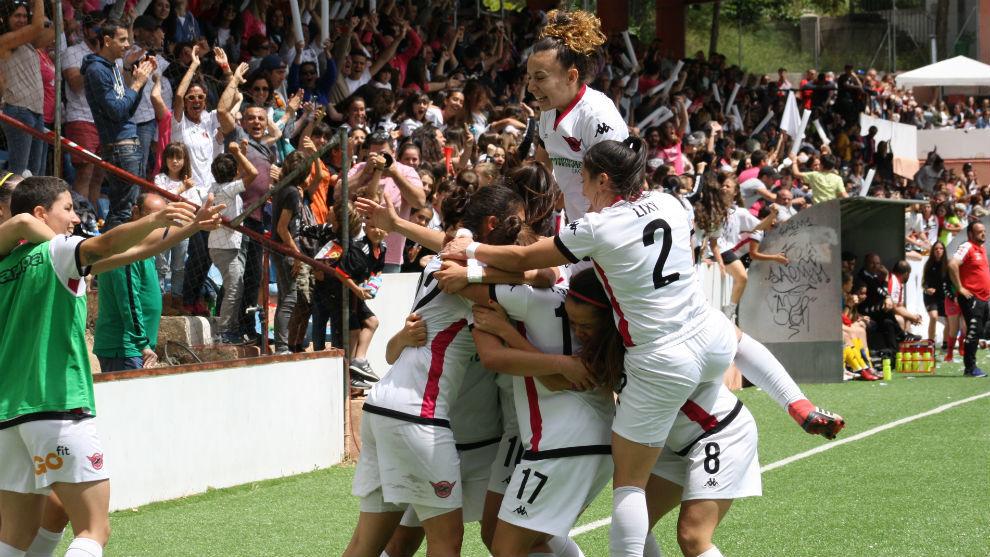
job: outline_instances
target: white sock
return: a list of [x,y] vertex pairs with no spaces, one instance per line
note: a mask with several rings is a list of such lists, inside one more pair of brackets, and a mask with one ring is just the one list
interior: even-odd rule
[[626,486],[613,489],[613,509],[609,540],[610,557],[641,557],[644,551],[645,539],[649,531],[648,513],[645,493],[643,489],[630,486]]
[[696,557],[724,557],[723,555],[717,547],[713,545],[713,546],[701,554]]
[[660,546],[653,533],[651,532],[646,536],[643,557],[664,557]]
[[529,552],[528,557],[555,557],[553,553],[530,553]]
[[381,557],[390,557],[387,553],[386,551],[383,551],[380,556]]
[[744,377],[763,390],[781,405],[786,408],[790,403],[807,398],[781,364],[765,346],[748,335],[743,333],[739,342],[734,362]]
[[36,536],[26,554],[27,557],[52,557],[63,536],[63,532],[53,532],[40,527]]
[[76,537],[72,542],[66,552],[64,557],[103,557],[103,548],[101,544],[91,539]]
[[24,557],[26,553],[0,541],[0,557]]
[[585,557],[585,555],[578,545],[571,538],[564,536],[553,536],[547,543],[550,548],[556,557]]

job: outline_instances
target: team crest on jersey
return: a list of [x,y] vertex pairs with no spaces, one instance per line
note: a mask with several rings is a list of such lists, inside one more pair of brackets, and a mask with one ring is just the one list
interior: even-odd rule
[[434,490],[437,497],[447,499],[451,494],[456,482],[441,481],[436,483],[430,481],[430,483]]
[[101,470],[104,465],[104,458],[102,453],[94,453],[96,454],[87,457],[91,464],[94,470]]
[[580,152],[581,148],[581,140],[577,138],[571,137],[563,137],[564,141],[568,144],[569,148],[574,152]]

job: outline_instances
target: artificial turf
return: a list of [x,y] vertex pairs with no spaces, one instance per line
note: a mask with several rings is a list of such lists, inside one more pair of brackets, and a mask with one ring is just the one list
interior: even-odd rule
[[[764,497],[737,500],[716,533],[715,543],[729,556],[985,556],[990,555],[990,396],[831,449],[763,473]],[[198,496],[112,513],[113,536],[105,554],[109,556],[339,556],[348,541],[357,517],[357,500],[349,494],[354,466],[342,465],[329,470],[209,492]],[[990,391],[990,380],[962,377],[958,364],[940,365],[938,376],[897,376],[891,381],[802,386],[812,402],[844,415],[848,424],[840,439],[965,398]],[[765,465],[829,442],[803,433],[767,395],[753,388],[737,393],[756,418],[759,427],[761,464]],[[588,557],[608,555],[607,525],[575,537]],[[654,530],[667,556],[680,555],[674,533],[676,517],[666,517]],[[606,489],[578,521],[579,526],[610,516],[612,495]],[[466,526],[463,556],[486,556],[475,524]]]

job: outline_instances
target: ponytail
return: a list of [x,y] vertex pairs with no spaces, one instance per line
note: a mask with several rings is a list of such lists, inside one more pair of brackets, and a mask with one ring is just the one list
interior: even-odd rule
[[639,137],[631,136],[621,142],[612,140],[602,141],[592,146],[586,153],[584,157],[584,168],[592,175],[603,173],[608,175],[614,192],[624,199],[635,199],[641,194],[645,175],[647,148],[645,142]]

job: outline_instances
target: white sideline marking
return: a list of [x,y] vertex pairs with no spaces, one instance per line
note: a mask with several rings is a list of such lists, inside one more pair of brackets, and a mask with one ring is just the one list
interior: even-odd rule
[[[990,396],[990,392],[985,392],[980,394],[948,403],[924,412],[888,423],[843,439],[825,444],[766,465],[761,468],[761,474],[789,464],[832,449],[876,434],[913,421],[943,412],[952,408],[983,398]],[[611,516],[574,528],[569,533],[570,537],[575,537],[611,524]]]

